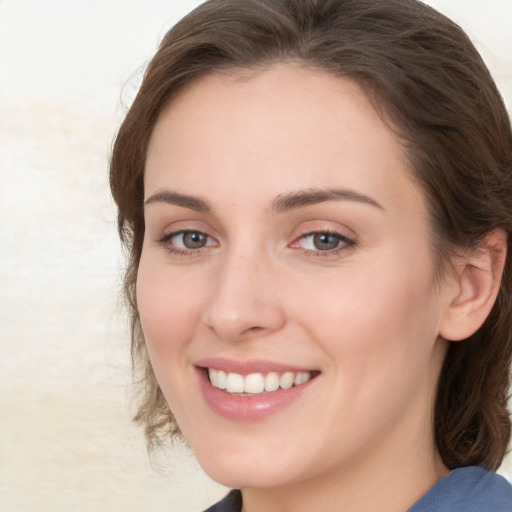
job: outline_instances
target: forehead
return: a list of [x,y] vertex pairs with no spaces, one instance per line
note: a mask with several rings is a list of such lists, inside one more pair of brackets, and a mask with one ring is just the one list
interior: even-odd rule
[[294,64],[274,64],[273,66],[253,70],[212,73],[195,80],[177,95],[158,117],[149,148],[154,149],[159,132],[166,132],[166,145],[181,137],[201,139],[203,148],[216,135],[227,144],[229,140],[224,136],[234,131],[240,144],[244,138],[250,139],[255,151],[257,142],[266,145],[269,140],[278,142],[295,140],[298,146],[306,138],[311,141],[322,138],[327,142],[333,142],[332,149],[343,143],[338,125],[345,122],[344,137],[379,138],[386,143],[390,143],[401,153],[401,149],[397,140],[387,129],[361,89],[355,82]]
[[297,66],[280,64],[249,74],[214,74],[203,77],[188,86],[162,113],[155,127],[149,147],[145,178],[147,194],[168,186],[186,192],[193,190],[210,196],[224,182],[239,196],[252,201],[255,191],[267,191],[269,195],[289,192],[296,188],[336,186],[377,194],[389,204],[407,187],[418,197],[418,192],[408,178],[408,161],[399,140],[383,122],[360,87],[354,82]]

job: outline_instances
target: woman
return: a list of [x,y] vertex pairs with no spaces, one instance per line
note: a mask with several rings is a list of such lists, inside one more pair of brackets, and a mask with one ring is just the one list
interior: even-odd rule
[[512,196],[512,132],[506,110],[485,65],[460,27],[416,0],[209,0],[169,31],[147,70],[142,86],[120,129],[112,154],[111,186],[119,211],[119,231],[131,254],[124,287],[132,313],[132,351],[135,364],[144,372],[145,393],[136,420],[144,426],[150,446],[183,435],[207,473],[222,484],[237,489],[211,511],[342,510],[346,511],[511,510],[512,488],[491,471],[499,466],[510,438],[510,420],[506,405],[512,342],[511,270]]

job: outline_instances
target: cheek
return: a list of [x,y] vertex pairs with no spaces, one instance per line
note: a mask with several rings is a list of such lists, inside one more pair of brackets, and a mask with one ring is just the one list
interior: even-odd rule
[[311,284],[307,298],[297,310],[307,311],[307,317],[312,335],[329,355],[340,379],[347,379],[353,392],[358,392],[364,379],[365,385],[377,387],[385,382],[398,386],[400,380],[413,379],[426,367],[437,338],[437,332],[440,308],[434,293],[429,272],[423,270],[421,265],[403,263],[392,268],[400,270],[400,277],[391,271],[386,272],[386,262],[381,259],[379,267],[366,266],[362,272],[355,271],[323,283],[319,286]]
[[137,278],[137,303],[141,324],[150,361],[157,380],[173,414],[179,423],[187,432],[191,430],[186,419],[195,417],[194,411],[189,409],[195,404],[191,391],[190,380],[193,376],[189,355],[189,348],[199,321],[197,290],[190,281],[186,282],[163,265],[142,258]]
[[194,329],[198,322],[199,313],[197,292],[190,282],[182,282],[175,276],[170,276],[166,269],[146,261],[142,257],[137,278],[137,304],[142,328],[152,363],[156,370],[159,363],[166,364],[174,362],[181,349],[191,337]]
[[356,439],[377,437],[395,424],[397,420],[414,411],[420,416],[422,404],[429,404],[438,377],[439,363],[436,354],[436,309],[429,307],[427,297],[431,287],[427,280],[393,279],[385,275],[370,272],[365,278],[354,276],[345,280],[346,288],[339,287],[324,291],[323,297],[329,297],[328,306],[323,308],[313,306],[319,302],[315,298],[308,302],[310,315],[318,319],[312,327],[315,338],[329,357],[330,367],[328,372],[332,394],[325,408],[336,411],[336,418],[343,423],[347,436]]

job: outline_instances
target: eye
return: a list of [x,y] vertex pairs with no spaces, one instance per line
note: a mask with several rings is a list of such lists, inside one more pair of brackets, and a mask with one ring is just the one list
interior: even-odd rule
[[311,250],[315,250],[324,251],[336,249],[340,245],[341,241],[341,236],[329,233],[313,233],[303,237],[303,245],[305,249]]
[[181,248],[192,249],[198,249],[203,247],[207,245],[208,241],[208,236],[200,232],[187,231],[185,232],[179,233],[172,236],[171,241],[177,246]]
[[216,245],[216,241],[203,232],[188,230],[181,231],[175,232],[166,235],[159,240],[161,244],[165,245],[168,250],[172,252],[182,253],[196,251],[205,247],[214,246]]
[[324,232],[316,232],[307,234],[299,238],[293,245],[293,246],[301,248],[310,253],[317,253],[321,252],[326,253],[335,253],[354,246],[356,242],[339,233],[326,231]]

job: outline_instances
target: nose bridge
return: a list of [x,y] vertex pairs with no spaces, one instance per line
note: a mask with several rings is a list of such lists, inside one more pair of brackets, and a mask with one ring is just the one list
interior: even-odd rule
[[272,332],[280,328],[284,321],[283,311],[274,289],[275,278],[273,268],[264,254],[255,247],[245,247],[234,248],[226,254],[215,278],[210,297],[204,316],[204,321],[219,337],[229,340],[237,340],[251,335],[262,334]]

